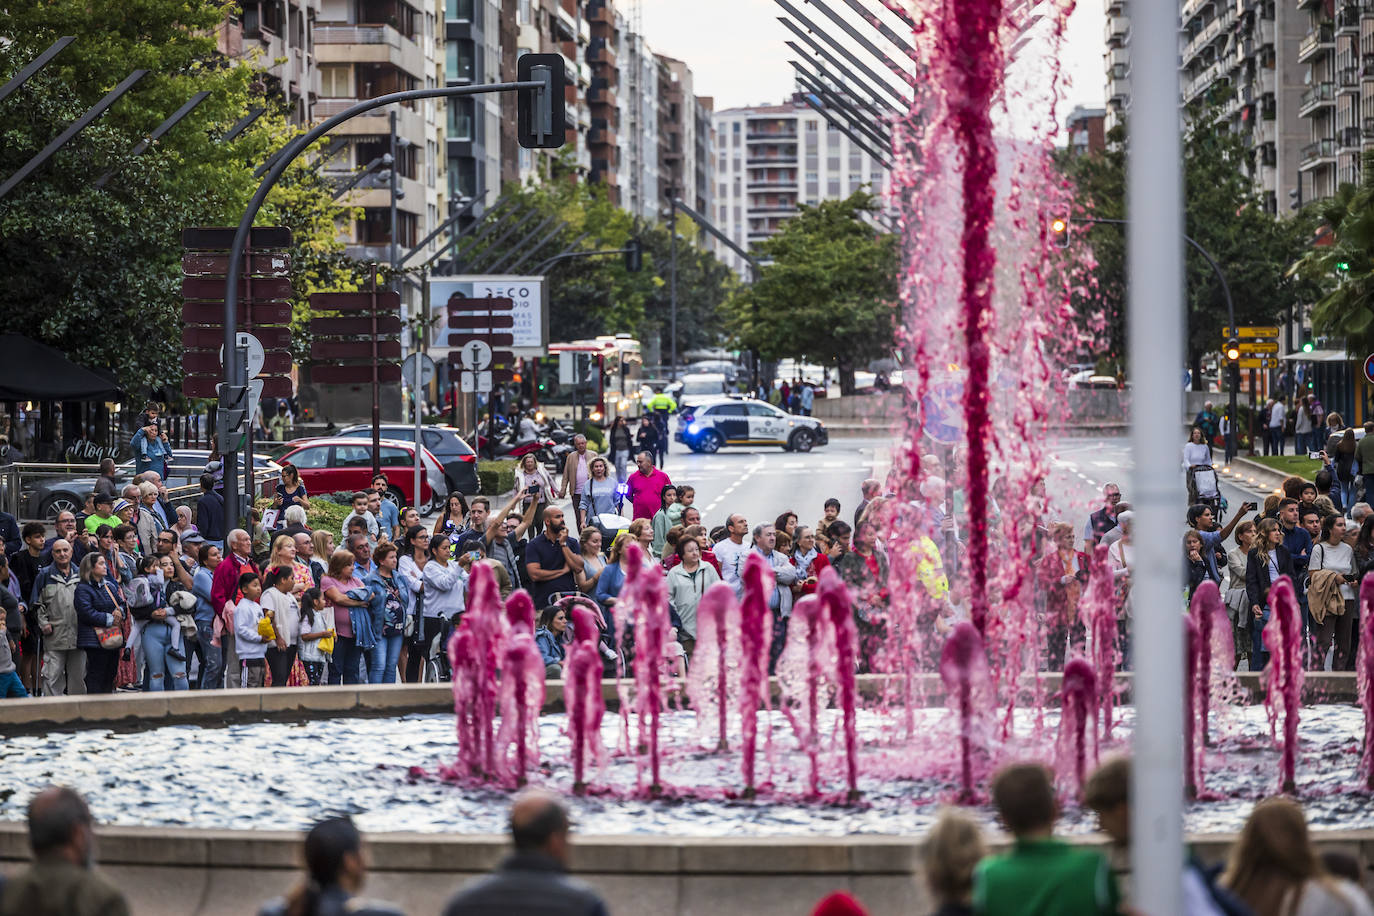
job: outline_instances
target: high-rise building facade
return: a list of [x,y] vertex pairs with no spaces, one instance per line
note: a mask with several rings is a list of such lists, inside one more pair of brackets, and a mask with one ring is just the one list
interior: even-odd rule
[[1126,0],[1104,0],[1104,60],[1106,75],[1105,91],[1106,105],[1106,130],[1110,129],[1123,121],[1130,105],[1129,74],[1129,46],[1130,22],[1126,12]]
[[313,116],[313,105],[320,92],[319,76],[316,70],[312,34],[321,6],[320,0],[244,0],[216,34],[219,52],[233,58],[253,60],[263,70],[269,82],[269,94],[278,96],[285,103],[291,123],[298,125],[308,124]]
[[617,52],[620,70],[620,81],[618,99],[619,141],[615,166],[620,206],[643,219],[656,220],[660,212],[660,66],[657,58],[641,34],[636,33],[620,16],[620,42]]
[[620,111],[619,95],[620,85],[621,22],[611,0],[586,0],[586,14],[592,32],[587,52],[587,60],[591,73],[587,95],[590,123],[587,139],[590,165],[587,180],[605,185],[610,201],[621,205],[621,191],[619,179]]
[[1301,120],[1304,81],[1298,53],[1307,18],[1293,4],[1264,0],[1187,0],[1181,5],[1180,22],[1182,100],[1186,104],[1208,97],[1221,104],[1220,120],[1244,140],[1251,154],[1249,174],[1269,213],[1279,213],[1296,194],[1300,176],[1301,152],[1307,132]]
[[[403,90],[437,86],[445,73],[442,0],[413,5],[403,0],[322,0],[313,38],[321,94],[311,114],[317,120],[339,113],[358,101]],[[446,109],[443,100],[424,100],[395,106],[395,168],[399,177],[396,244],[407,252],[439,221],[447,199],[445,176]],[[363,179],[343,200],[362,209],[362,217],[350,228],[350,255],[387,261],[391,242],[391,195],[389,183],[373,178]],[[326,169],[347,175],[392,151],[391,114],[386,110],[377,110],[342,123],[330,136],[346,143],[328,162]]]
[[[841,199],[866,186],[881,199],[888,180],[884,168],[797,96],[781,105],[729,109],[714,113],[716,194],[713,203],[715,224],[740,247],[747,249],[777,232],[786,220],[795,215],[799,204],[814,205],[825,199]],[[716,253],[738,271],[745,266],[737,256],[722,247]]]
[[1297,61],[1305,70],[1299,112],[1306,126],[1300,166],[1303,180],[1299,195],[1302,202],[1332,196],[1340,184],[1361,182],[1361,150],[1374,143],[1374,5],[1356,0],[1329,0],[1322,2],[1303,0],[1297,4],[1305,31],[1297,45]]
[[666,106],[666,117],[661,144],[665,161],[668,165],[666,186],[662,190],[665,204],[673,193],[686,203],[705,215],[709,212],[712,154],[711,100],[695,96],[693,75],[688,63],[659,54],[659,59],[668,72],[668,79],[663,84]]

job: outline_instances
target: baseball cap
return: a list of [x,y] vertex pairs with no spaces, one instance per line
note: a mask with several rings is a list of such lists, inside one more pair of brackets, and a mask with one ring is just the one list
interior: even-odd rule
[[133,503],[126,499],[121,498],[114,503],[113,508],[113,512],[116,516],[121,512],[127,509],[133,508]]

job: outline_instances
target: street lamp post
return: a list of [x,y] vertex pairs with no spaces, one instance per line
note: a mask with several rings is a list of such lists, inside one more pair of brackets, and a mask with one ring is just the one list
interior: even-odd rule
[[676,219],[677,211],[677,188],[671,188],[670,217],[669,223],[670,239],[670,339],[671,350],[670,381],[677,381],[678,355],[678,337],[677,330],[678,308],[677,286],[678,250]]
[[[531,90],[539,92],[543,104],[548,104],[549,83],[541,78],[483,85],[445,86],[396,92],[361,101],[336,115],[326,119],[289,143],[272,161],[271,166],[245,210],[233,237],[226,269],[224,308],[224,358],[226,382],[231,388],[247,385],[246,373],[240,363],[235,335],[239,289],[239,278],[244,252],[251,229],[268,195],[292,162],[323,136],[341,124],[363,113],[395,103],[435,98],[446,98],[508,91]],[[237,479],[238,453],[232,446],[223,453],[224,500],[231,518],[237,519],[241,513]],[[230,437],[226,434],[221,436],[221,446],[231,443]]]

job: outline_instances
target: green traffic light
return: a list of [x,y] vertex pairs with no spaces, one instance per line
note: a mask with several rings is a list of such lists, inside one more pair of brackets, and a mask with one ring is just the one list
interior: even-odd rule
[[1311,341],[1303,342],[1302,349],[1303,353],[1311,353],[1315,347]]
[[1350,268],[1350,262],[1344,260],[1336,262],[1336,270],[1343,272],[1348,272]]

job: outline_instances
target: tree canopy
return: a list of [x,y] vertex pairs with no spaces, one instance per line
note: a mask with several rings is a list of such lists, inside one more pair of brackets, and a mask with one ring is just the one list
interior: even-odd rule
[[1350,356],[1361,358],[1374,350],[1374,151],[1364,154],[1361,185],[1343,184],[1333,197],[1311,205],[1312,216],[1320,222],[1327,234],[1326,244],[1312,248],[1300,264],[1300,274],[1308,283],[1326,290],[1313,305],[1311,317],[1314,334],[1342,338]]
[[[1247,149],[1244,139],[1219,122],[1217,105],[1203,104],[1189,107],[1184,140],[1185,192],[1185,232],[1214,257],[1226,275],[1239,324],[1272,324],[1306,295],[1286,273],[1302,255],[1312,232],[1308,217],[1276,218],[1255,191],[1251,177],[1258,152]],[[1119,364],[1125,357],[1126,234],[1122,225],[1075,224],[1072,258],[1081,274],[1073,279],[1073,305],[1084,335],[1099,342],[1092,352],[1083,355]],[[1125,129],[1119,125],[1109,133],[1105,150],[1081,155],[1063,153],[1060,166],[1075,188],[1075,217],[1126,219]],[[1208,261],[1188,246],[1186,250],[1187,358],[1199,383],[1201,357],[1222,347],[1222,329],[1230,322],[1223,292]]]
[[[0,329],[25,334],[57,348],[81,364],[111,369],[128,392],[164,387],[175,392],[180,375],[180,231],[187,226],[236,225],[255,187],[254,168],[296,135],[262,71],[248,63],[229,61],[216,50],[215,36],[226,12],[218,0],[51,0],[10,5],[0,10],[0,73],[9,78],[64,33],[78,39],[0,105],[0,169],[9,176],[134,69],[150,71],[104,114],[0,202],[0,268],[9,279],[0,295]],[[300,159],[270,198],[258,222],[288,225],[296,239],[295,281],[298,313],[312,287],[341,280],[336,221],[351,212],[334,204],[322,178]],[[140,157],[130,156],[134,145],[200,90],[210,96]],[[266,106],[269,112],[230,143],[220,138],[253,106]],[[108,184],[96,188],[96,179],[109,173]]]
[[755,350],[765,362],[791,358],[839,368],[842,393],[852,393],[854,371],[871,361],[891,356],[898,314],[897,245],[894,236],[878,231],[862,217],[878,210],[878,202],[870,192],[860,190],[843,200],[825,200],[814,206],[804,205],[777,233],[760,244],[755,253],[760,260],[767,260],[754,284],[741,286],[725,305],[726,326],[741,347]]

